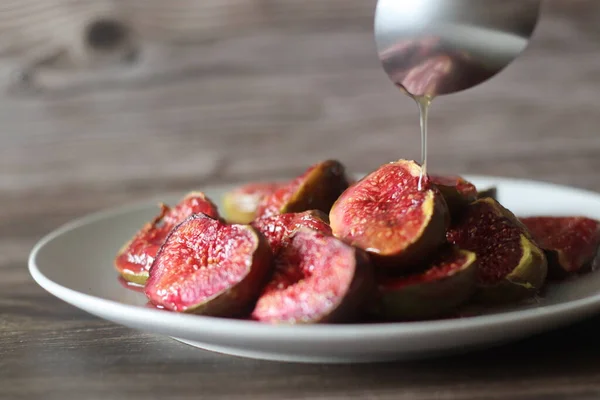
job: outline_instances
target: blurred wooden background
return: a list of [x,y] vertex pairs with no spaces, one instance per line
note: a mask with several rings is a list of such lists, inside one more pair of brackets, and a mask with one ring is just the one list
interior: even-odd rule
[[[320,159],[337,157],[353,171],[368,171],[389,160],[419,157],[419,137],[416,105],[393,88],[376,60],[372,31],[373,0],[0,0],[0,372],[0,390],[8,390],[12,398],[59,398],[65,390],[89,398],[155,398],[180,394],[221,393],[234,389],[259,399],[325,392],[347,398],[365,393],[374,398],[399,398],[395,388],[405,387],[406,395],[425,400],[447,396],[471,400],[493,392],[499,398],[546,398],[562,393],[579,394],[581,400],[598,388],[597,351],[587,345],[597,336],[592,322],[566,341],[550,335],[542,345],[525,345],[480,356],[478,361],[468,358],[457,367],[455,362],[387,369],[341,369],[269,365],[195,352],[166,338],[133,331],[90,316],[54,298],[33,283],[24,264],[31,247],[43,235],[70,220],[90,212],[171,191],[201,190],[204,184],[293,176]],[[600,133],[600,0],[546,0],[542,19],[530,47],[516,62],[490,82],[458,95],[438,99],[432,107],[430,129],[430,160],[432,170],[541,179],[600,191]],[[529,366],[535,355],[539,368]]]
[[[329,157],[339,158],[355,171],[366,171],[392,159],[419,157],[418,121],[414,104],[391,86],[376,60],[372,36],[373,0],[51,0],[4,0],[0,6],[0,141],[0,192],[3,238],[11,239],[16,221],[38,221],[33,234],[40,234],[71,217],[116,204],[172,190],[186,190],[208,182],[265,179],[296,174],[312,162]],[[547,0],[535,37],[525,54],[494,80],[467,92],[435,101],[431,115],[430,138],[431,169],[442,171],[535,178],[599,190],[600,146],[598,101],[600,92],[600,2],[593,0]]]

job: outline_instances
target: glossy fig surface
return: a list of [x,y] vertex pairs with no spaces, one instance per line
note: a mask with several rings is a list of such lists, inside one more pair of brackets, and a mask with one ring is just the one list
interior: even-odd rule
[[263,234],[268,241],[274,254],[276,254],[289,243],[290,238],[297,229],[304,227],[312,229],[327,235],[332,235],[331,227],[327,223],[328,219],[327,215],[318,210],[312,210],[299,213],[291,213],[277,214],[257,219],[250,224]]
[[144,284],[148,277],[148,272],[160,247],[173,227],[191,215],[197,213],[203,213],[215,218],[220,218],[216,205],[202,192],[190,192],[180,200],[176,206],[171,208],[163,204],[160,205],[162,211],[153,220],[145,224],[118,252],[115,259],[115,267],[125,280],[138,284]]
[[597,256],[600,245],[600,222],[591,218],[580,216],[563,216],[559,217],[545,216],[534,216],[520,219],[529,230],[534,240],[546,253],[551,274],[554,278],[560,278],[572,273],[578,272],[590,266]]
[[318,210],[327,214],[335,201],[339,196],[349,185],[349,179],[346,174],[345,167],[337,160],[325,160],[310,167],[301,175],[276,190],[262,199],[257,207],[256,216],[260,218],[281,213],[297,213],[310,210]]
[[170,311],[183,312],[222,317],[247,316],[272,271],[272,253],[265,238],[250,225],[227,224],[203,214],[194,214],[175,227],[170,233],[161,247],[151,268],[145,288],[145,294],[152,303]]
[[547,274],[547,261],[543,251],[536,246],[530,238],[530,234],[512,213],[492,198],[478,199],[469,205],[460,218],[448,231],[447,235],[449,242],[457,245],[461,248],[475,253],[478,259],[477,278],[478,291],[477,296],[481,301],[499,303],[517,301],[535,295],[544,284]]
[[365,304],[373,294],[374,284],[373,271],[365,253],[340,241],[334,237],[308,228],[301,228],[292,235],[289,242],[278,254],[275,259],[275,273],[258,300],[252,314],[254,320],[274,324],[300,324],[353,322],[366,311]]
[[445,233],[449,223],[449,215],[447,206],[439,190],[425,175],[420,189],[419,178],[422,168],[412,160],[399,160],[382,166],[353,185],[342,194],[332,207],[329,216],[333,234],[347,243],[367,251],[377,265],[398,270],[420,263],[430,257],[445,241]]

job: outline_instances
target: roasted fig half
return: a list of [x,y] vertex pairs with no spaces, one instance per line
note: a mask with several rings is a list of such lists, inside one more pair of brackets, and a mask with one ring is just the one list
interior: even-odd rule
[[449,223],[448,208],[439,190],[432,184],[427,176],[423,177],[422,187],[418,188],[421,168],[415,161],[400,160],[382,166],[362,179],[346,190],[334,204],[329,215],[331,227],[334,235],[347,243],[360,248],[368,252],[377,266],[398,270],[402,270],[425,261],[445,242],[445,233]]
[[401,277],[390,277],[382,276],[377,278],[378,288],[378,302],[374,314],[385,320],[410,320],[431,318],[446,315],[469,300],[475,291],[476,273],[476,253],[460,249],[454,246],[449,246],[440,251],[424,272]]
[[457,245],[461,248],[476,253],[477,257],[477,289],[476,298],[482,302],[499,303],[518,301],[535,295],[544,284],[547,274],[547,261],[543,251],[536,246],[530,239],[529,233],[513,214],[492,198],[478,199],[469,205],[455,224],[448,230],[447,237],[450,242]]
[[170,233],[161,247],[149,272],[149,278],[146,284],[145,293],[151,303],[171,311],[191,313],[221,317],[235,317],[247,315],[251,310],[261,290],[269,278],[272,271],[272,253],[265,238],[250,225],[226,224],[205,214],[194,214],[175,227]]
[[256,304],[252,314],[254,320],[274,324],[300,324],[352,322],[358,320],[366,310],[365,304],[373,295],[374,283],[373,272],[367,256],[362,250],[352,247],[329,235],[303,227],[294,232],[287,246],[283,247],[275,259],[275,270],[272,280],[267,285]]
[[146,224],[119,250],[115,259],[115,267],[125,280],[138,284],[143,285],[148,277],[148,271],[152,264],[157,252],[170,231],[176,225],[191,215],[197,213],[204,213],[215,218],[219,218],[219,214],[215,204],[201,192],[190,192],[172,209],[161,203],[161,212],[154,220]]
[[451,175],[444,176],[442,175],[430,175],[431,183],[437,186],[445,200],[452,216],[456,216],[469,204],[477,198],[477,189],[472,183],[459,176]]
[[263,198],[271,194],[284,185],[282,182],[254,182],[236,188],[226,193],[223,197],[223,213],[228,222],[233,223],[245,224],[249,223],[255,219],[258,205]]
[[281,248],[287,246],[291,236],[295,231],[301,227],[309,228],[320,232],[327,235],[332,235],[331,229],[327,222],[329,218],[323,212],[316,210],[312,210],[299,213],[287,213],[274,215],[257,219],[250,224],[263,234],[268,241],[274,254],[277,254]]
[[565,278],[568,274],[584,271],[590,268],[597,256],[600,243],[600,222],[591,218],[580,216],[562,216],[558,217],[546,216],[534,216],[520,219],[529,230],[534,240],[545,252],[548,260],[549,276],[555,279]]
[[339,196],[349,185],[349,180],[346,175],[345,168],[338,160],[326,160],[310,167],[303,174],[284,185],[271,194],[264,197],[258,205],[256,214],[258,218],[283,213],[297,213],[310,210],[318,210],[328,214],[332,205]]

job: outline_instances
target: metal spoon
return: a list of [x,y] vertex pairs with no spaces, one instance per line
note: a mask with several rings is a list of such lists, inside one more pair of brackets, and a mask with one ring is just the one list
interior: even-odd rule
[[376,7],[374,29],[378,53],[384,69],[394,83],[412,97],[426,96],[431,98],[464,90],[479,84],[497,74],[509,64],[526,48],[536,26],[540,12],[541,0],[379,0]]

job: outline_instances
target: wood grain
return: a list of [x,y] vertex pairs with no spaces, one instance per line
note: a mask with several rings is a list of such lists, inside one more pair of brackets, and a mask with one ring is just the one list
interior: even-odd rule
[[[600,397],[600,351],[594,342],[600,334],[598,318],[509,346],[456,358],[365,366],[311,366],[252,361],[198,351],[159,336],[139,333],[98,319],[56,300],[34,284],[26,270],[26,256],[36,240],[61,224],[86,213],[167,192],[201,188],[203,184],[294,176],[313,161],[335,156],[355,171],[368,171],[389,160],[419,157],[419,140],[415,105],[392,88],[375,59],[371,30],[371,2],[359,0],[259,0],[252,13],[214,9],[222,22],[213,26],[195,23],[205,16],[203,7],[222,3],[177,0],[166,10],[164,1],[97,2],[67,1],[60,3],[14,0],[0,4],[0,35],[9,45],[0,64],[4,79],[33,58],[27,49],[52,38],[58,23],[51,15],[95,15],[96,7],[131,19],[141,51],[134,63],[45,62],[29,76],[30,91],[1,91],[0,97],[0,399],[165,399],[217,398],[296,399],[590,399]],[[545,180],[600,191],[599,118],[597,106],[600,90],[600,3],[592,0],[548,0],[533,42],[524,55],[494,80],[457,96],[439,99],[433,106],[430,128],[431,169],[438,171],[498,175]],[[39,32],[26,23],[32,15],[40,15]],[[236,21],[248,14],[246,25],[238,31]],[[22,42],[4,34],[21,30]],[[11,14],[16,27],[5,30]],[[56,48],[71,49],[60,38]],[[243,0],[237,0],[236,10],[244,9]]]

